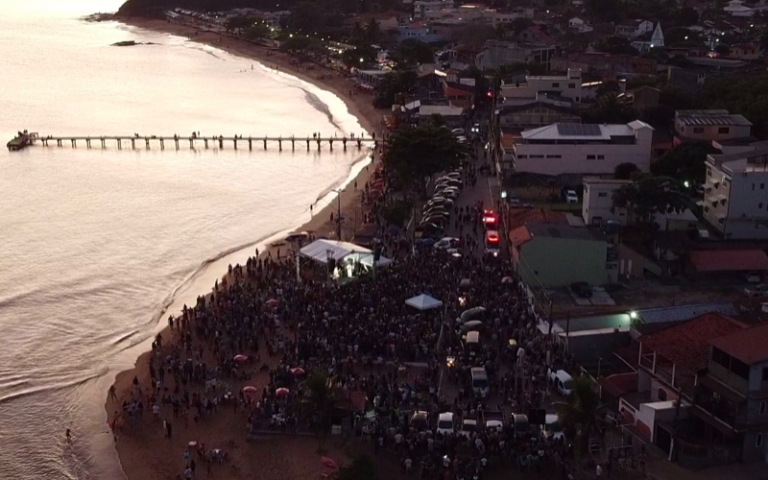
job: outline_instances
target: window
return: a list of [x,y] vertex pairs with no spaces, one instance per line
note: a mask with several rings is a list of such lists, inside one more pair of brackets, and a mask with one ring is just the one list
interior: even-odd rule
[[763,208],[763,204],[761,201],[758,205],[758,208],[761,209]]
[[702,127],[694,127],[694,129],[693,129],[695,134],[699,134],[704,133],[704,128]]
[[598,197],[601,198],[607,198],[608,194],[607,192],[600,192],[599,194],[598,192]]
[[667,399],[667,393],[663,388],[659,388],[657,393],[657,397],[659,401],[666,401]]
[[522,155],[517,155],[517,158],[520,159],[527,159],[528,156],[525,154],[520,154]]
[[569,83],[568,86],[569,89],[573,89],[576,88],[576,84],[574,83]]
[[588,155],[586,156],[587,160],[593,160],[597,157],[594,155]]
[[559,83],[552,83],[552,88],[559,88]]
[[712,175],[712,171],[709,169],[707,169],[707,177],[711,177]]
[[537,159],[544,158],[544,155],[536,155],[532,154],[528,156],[530,157],[528,158],[533,159]]
[[724,200],[721,200],[721,204],[722,206],[726,205],[727,200],[726,199],[722,199]]
[[600,160],[606,159],[605,158],[605,156],[603,155],[597,155],[597,159]]
[[761,415],[765,415],[766,411],[766,401],[761,401],[760,403],[759,410],[759,414]]
[[547,155],[546,158],[551,159],[558,159],[563,157],[560,155]]
[[762,373],[762,381],[768,381],[768,367],[764,367]]
[[755,441],[755,446],[757,447],[761,447],[762,445],[763,439],[763,435],[762,433],[758,433],[756,436]]
[[718,134],[728,134],[730,131],[729,127],[719,127],[718,132]]

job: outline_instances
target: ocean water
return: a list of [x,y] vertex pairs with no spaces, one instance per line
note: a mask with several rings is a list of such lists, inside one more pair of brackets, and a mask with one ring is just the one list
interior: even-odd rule
[[[25,151],[11,153],[0,148],[0,479],[122,479],[103,409],[106,391],[118,371],[130,367],[165,322],[164,310],[175,311],[209,289],[230,263],[243,262],[258,243],[307,221],[311,202],[329,202],[328,192],[360,168],[365,153],[356,152],[253,150],[140,150],[33,146]],[[117,10],[120,0],[0,0],[0,141],[6,142],[21,128],[47,135],[174,135],[197,131],[210,135],[306,135],[316,130],[326,134],[362,131],[339,98],[289,76],[272,72],[253,62],[173,36],[142,31],[116,23],[88,23],[81,20],[87,14]],[[132,47],[110,47],[122,39],[159,44]],[[69,446],[63,437],[66,428],[72,428],[76,441]]]

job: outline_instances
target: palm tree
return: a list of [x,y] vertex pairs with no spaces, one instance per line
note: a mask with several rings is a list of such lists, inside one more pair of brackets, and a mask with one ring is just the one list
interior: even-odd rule
[[331,422],[333,413],[339,402],[338,390],[326,373],[319,371],[315,371],[309,375],[303,383],[305,391],[301,404],[301,408],[305,416],[309,418],[314,426],[316,433],[321,437],[321,445],[324,438],[329,432],[331,428]]
[[605,418],[606,414],[606,404],[602,403],[590,378],[582,374],[574,379],[567,402],[555,402],[553,405],[566,432],[571,431],[577,447],[577,451],[582,455],[588,452],[588,444],[592,434],[596,433],[601,439],[608,424]]

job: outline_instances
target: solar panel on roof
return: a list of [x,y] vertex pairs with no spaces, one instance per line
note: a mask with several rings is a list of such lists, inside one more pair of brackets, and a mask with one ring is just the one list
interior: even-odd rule
[[557,126],[559,134],[565,136],[601,136],[601,130],[599,125],[591,124],[573,124],[567,123],[565,124],[558,124]]

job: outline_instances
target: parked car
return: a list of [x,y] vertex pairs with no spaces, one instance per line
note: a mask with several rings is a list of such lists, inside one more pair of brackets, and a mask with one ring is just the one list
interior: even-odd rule
[[565,199],[568,204],[577,203],[579,202],[578,195],[577,195],[575,190],[566,190],[564,195]]
[[751,297],[764,295],[768,294],[768,284],[757,284],[755,285],[751,285],[745,288],[745,292],[747,296]]
[[750,273],[745,274],[745,280],[749,283],[759,283],[763,280],[760,274],[756,272],[748,272]]
[[473,433],[477,431],[477,420],[469,418],[466,418],[462,420],[461,430],[459,431],[459,435],[463,436],[467,438],[471,437]]
[[563,439],[564,435],[563,431],[562,426],[559,421],[559,416],[556,414],[551,414],[547,413],[545,417],[545,424],[540,426],[540,431],[542,438],[547,439],[558,441]]
[[454,415],[452,412],[446,412],[444,413],[440,413],[438,417],[437,428],[437,432],[445,435],[450,434],[454,432],[456,427]]
[[566,397],[570,395],[573,384],[573,379],[569,373],[564,370],[550,368],[548,371],[548,378],[550,382],[560,395]]

